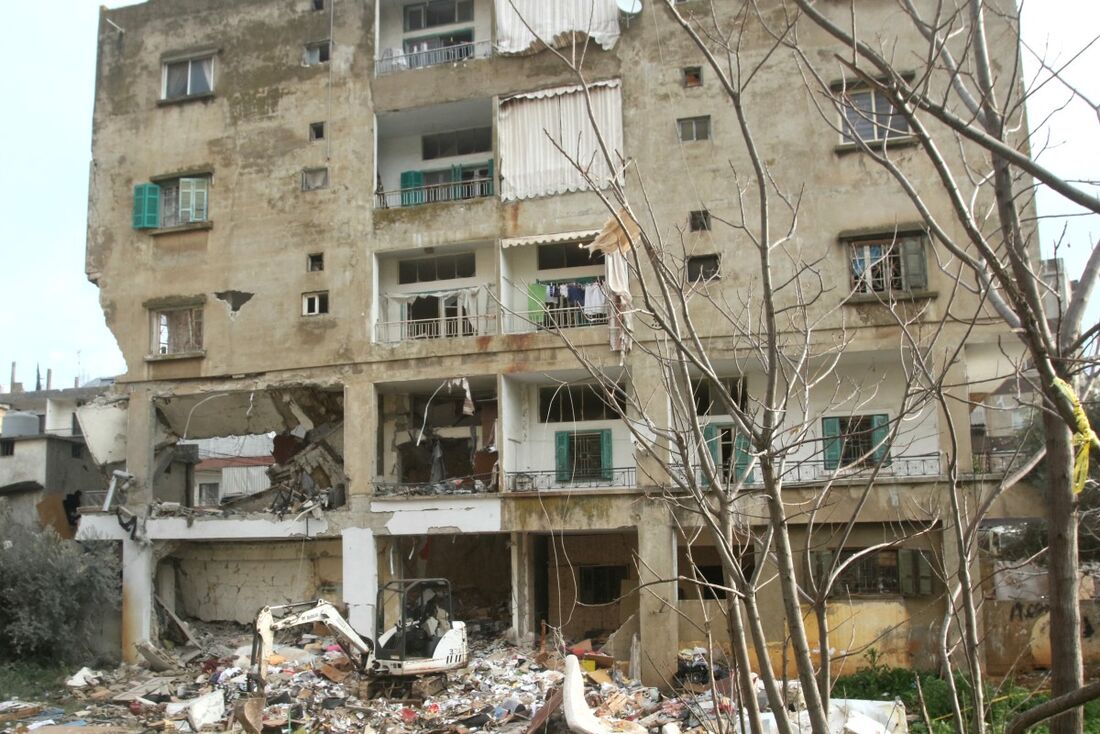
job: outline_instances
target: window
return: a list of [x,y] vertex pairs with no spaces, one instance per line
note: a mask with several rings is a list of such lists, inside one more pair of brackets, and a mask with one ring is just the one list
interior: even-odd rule
[[897,113],[885,94],[877,90],[858,88],[834,88],[834,92],[841,96],[842,104],[842,143],[871,142],[881,142],[906,136],[910,133],[907,121],[903,115]]
[[327,63],[330,59],[331,42],[327,40],[306,45],[304,55],[304,61],[305,65],[310,66]]
[[574,242],[575,243],[559,243],[538,245],[537,254],[537,270],[544,270],[601,265],[604,261],[603,251],[591,251]]
[[320,272],[324,270],[324,257],[323,253],[315,253],[307,255],[307,272]]
[[[845,567],[837,577],[830,591],[831,596],[870,594],[899,594],[908,596],[927,595],[933,593],[933,576],[931,564],[925,551],[911,549],[885,549],[862,556]],[[828,572],[833,562],[835,551],[816,551],[811,554],[811,561],[814,565],[814,580],[819,583]],[[839,552],[841,562],[851,559],[860,549],[845,549]]]
[[697,87],[702,86],[703,82],[702,71],[702,67],[698,66],[690,66],[682,68],[682,78],[684,87]]
[[204,95],[212,93],[214,87],[213,76],[213,55],[199,58],[187,59],[164,63],[162,75],[162,99],[169,100],[182,99]]
[[602,388],[590,385],[543,387],[539,389],[539,421],[546,423],[610,420],[620,419],[625,409],[625,392],[621,386],[615,386],[615,403],[608,403]]
[[556,479],[559,483],[590,482],[609,482],[613,479],[612,456],[612,429],[597,429],[588,431],[560,431],[555,433],[555,471]]
[[701,117],[682,118],[677,120],[679,137],[682,142],[701,141],[710,139],[710,116],[699,116]]
[[751,459],[751,447],[748,437],[737,431],[734,426],[726,425],[709,424],[704,427],[704,440],[719,473],[724,481],[740,481],[744,478]]
[[[71,436],[82,436],[83,434],[81,426],[76,412],[74,412],[71,417]],[[78,401],[77,408],[81,407],[84,403]]]
[[[693,382],[692,387],[697,415],[717,415],[728,414],[723,403],[719,402],[716,396],[711,395],[712,386],[708,380],[698,380]],[[740,377],[720,378],[723,387],[729,394],[737,405],[744,411],[747,406],[747,393],[745,387],[745,379]]]
[[408,206],[430,203],[461,200],[493,195],[493,160],[483,163],[458,165],[436,170],[414,170],[402,172],[400,176],[400,206]]
[[405,284],[473,277],[476,273],[476,258],[474,253],[460,253],[458,254],[403,260],[398,263],[398,284]]
[[161,180],[157,183],[148,183],[138,184],[134,189],[133,225],[134,229],[149,229],[171,227],[208,221],[210,175]]
[[312,191],[327,188],[329,183],[327,168],[312,168],[302,170],[301,183],[301,191]]
[[75,459],[81,459],[83,456],[83,447],[79,444],[71,444],[71,457]]
[[309,125],[309,139],[312,141],[324,140],[325,136],[325,122],[314,122]]
[[329,312],[328,291],[320,291],[322,292],[306,293],[302,295],[302,316],[309,316],[326,314]]
[[889,417],[885,414],[876,414],[840,417],[827,417],[822,419],[824,442],[824,463],[826,471],[862,464],[869,458],[872,463],[885,465],[889,463],[889,448],[886,442],[889,432]]
[[187,306],[153,311],[154,349],[155,354],[166,355],[201,352],[203,344],[203,306]]
[[15,455],[15,441],[10,439],[0,440],[0,457],[9,457]]
[[311,0],[311,7],[313,11],[320,11],[325,9],[325,0]]
[[622,584],[629,576],[628,567],[624,565],[602,565],[598,566],[579,566],[578,602],[585,604],[606,604],[616,602],[620,596]]
[[405,32],[462,22],[471,22],[474,16],[473,11],[473,0],[431,0],[430,2],[409,4],[404,7],[404,28]]
[[847,241],[850,270],[850,281],[853,292],[867,294],[926,290],[928,286],[923,237],[919,235],[901,236],[891,236],[878,238]]
[[715,254],[710,255],[690,256],[687,261],[687,280],[690,283],[703,282],[719,277],[719,268],[720,262],[719,255]]
[[220,484],[217,482],[203,482],[198,484],[198,506],[217,506],[220,502]]
[[690,231],[709,231],[711,228],[711,216],[708,210],[698,210],[690,212],[689,219]]
[[422,136],[422,158],[426,160],[472,154],[490,151],[492,147],[492,127],[482,127],[462,130],[458,130],[432,134]]
[[697,564],[688,569],[689,574],[699,583],[684,583],[679,586],[678,593],[678,600],[688,600],[697,599],[700,592],[704,600],[721,600],[727,597],[724,569],[720,564],[712,565],[701,565]]

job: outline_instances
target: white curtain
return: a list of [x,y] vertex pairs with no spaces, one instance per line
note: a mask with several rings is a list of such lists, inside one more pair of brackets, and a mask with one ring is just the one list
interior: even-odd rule
[[537,38],[550,45],[561,46],[570,43],[574,32],[584,33],[603,48],[609,51],[619,38],[619,17],[615,0],[495,0],[497,52],[504,54],[517,54],[537,50]]
[[[570,86],[515,96],[501,101],[498,128],[502,198],[507,201],[588,189],[584,175],[570,162],[571,157],[602,187],[612,175],[597,141],[596,132],[589,119],[585,96],[580,86]],[[622,128],[621,89],[619,79],[592,84],[589,89],[593,116],[614,159],[622,153]]]

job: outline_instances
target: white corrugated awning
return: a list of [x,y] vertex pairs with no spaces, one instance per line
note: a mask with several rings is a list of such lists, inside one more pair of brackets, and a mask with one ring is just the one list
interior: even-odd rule
[[[584,85],[573,84],[514,94],[500,99],[502,106],[517,100],[534,99],[542,99],[580,92],[584,89]],[[609,88],[616,88],[621,86],[621,79],[616,78],[607,80],[587,82],[588,89]]]
[[501,239],[502,248],[531,245],[552,244],[570,242],[576,242],[592,240],[600,233],[599,229],[548,234],[543,234]]

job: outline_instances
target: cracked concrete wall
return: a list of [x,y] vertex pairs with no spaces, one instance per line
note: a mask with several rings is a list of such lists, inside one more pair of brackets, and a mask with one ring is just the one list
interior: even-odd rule
[[566,636],[576,639],[590,631],[599,630],[610,632],[618,628],[626,618],[638,610],[638,597],[636,593],[626,595],[624,599],[605,605],[577,605],[582,566],[622,565],[627,569],[626,578],[620,589],[608,590],[616,597],[623,591],[628,591],[639,583],[634,559],[637,551],[637,539],[629,534],[608,534],[552,536],[547,554],[548,562],[548,624],[562,627]]
[[192,544],[181,548],[171,557],[177,568],[177,602],[185,614],[205,621],[226,620],[247,624],[253,622],[256,612],[265,605],[280,604],[323,597],[338,602],[342,599],[342,564],[341,545],[338,539],[303,542],[238,543],[214,543]]

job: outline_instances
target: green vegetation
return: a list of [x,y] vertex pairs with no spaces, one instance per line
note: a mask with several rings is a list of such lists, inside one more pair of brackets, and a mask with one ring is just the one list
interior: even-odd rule
[[120,599],[120,565],[112,543],[82,543],[62,539],[52,530],[33,529],[15,520],[6,501],[0,501],[0,590],[0,660],[6,661],[5,672],[23,672],[32,676],[33,666],[22,668],[9,666],[10,661],[38,662],[46,672],[50,667],[79,662],[83,664],[94,658],[92,645],[103,613],[118,608]]
[[65,693],[64,680],[72,672],[56,663],[46,663],[23,661],[2,661],[0,665],[0,701],[15,698],[27,701],[41,701],[59,698]]
[[[833,691],[833,697],[884,700],[900,699],[905,705],[907,713],[918,718],[909,725],[912,734],[929,734],[921,716],[920,700],[916,680],[918,676],[928,715],[932,722],[934,734],[951,734],[954,730],[949,683],[937,674],[877,665],[873,658],[871,667],[837,679]],[[1017,713],[1047,701],[1050,696],[1007,680],[997,685],[987,685],[986,701],[989,707],[988,718],[993,733],[998,734]],[[1100,734],[1100,699],[1085,705],[1085,734]],[[968,718],[972,713],[969,681],[960,673],[956,673],[955,682]],[[1033,734],[1047,734],[1048,728],[1044,723],[1029,730]]]

